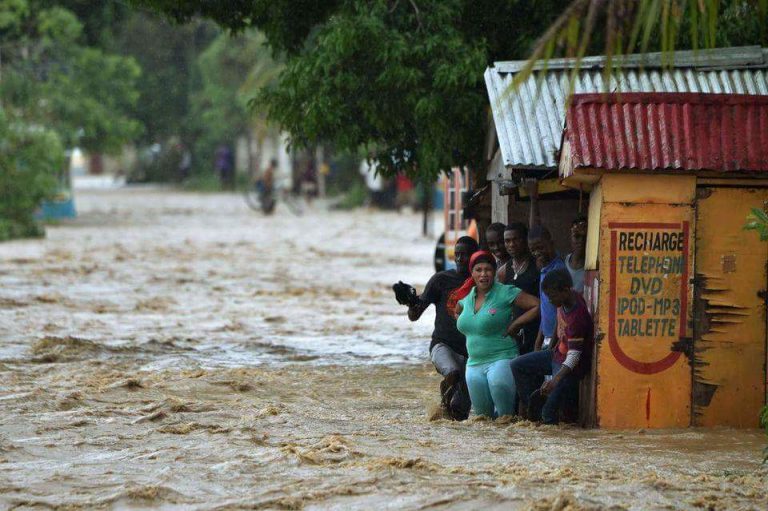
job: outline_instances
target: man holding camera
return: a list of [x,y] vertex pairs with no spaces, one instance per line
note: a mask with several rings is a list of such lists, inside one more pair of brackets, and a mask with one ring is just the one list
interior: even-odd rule
[[477,242],[471,237],[465,236],[458,239],[455,246],[454,255],[456,269],[441,271],[431,277],[421,295],[417,295],[415,289],[407,284],[400,282],[393,286],[398,302],[408,306],[408,318],[412,321],[418,320],[431,303],[436,307],[435,325],[430,346],[430,358],[438,373],[444,377],[440,385],[441,405],[445,414],[455,420],[464,420],[468,417],[471,405],[464,377],[467,356],[465,336],[457,330],[454,314],[455,303],[452,303],[451,296],[454,290],[460,287],[469,276],[469,261],[471,256],[478,248]]

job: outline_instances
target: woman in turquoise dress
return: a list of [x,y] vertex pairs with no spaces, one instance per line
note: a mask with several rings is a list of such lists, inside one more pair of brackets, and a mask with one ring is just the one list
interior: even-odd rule
[[[495,278],[496,261],[489,252],[479,251],[472,256],[469,264],[471,276],[455,293],[457,321],[457,328],[466,336],[468,356],[466,378],[474,414],[494,418],[515,413],[515,383],[510,367],[510,361],[518,356],[519,348],[515,336],[522,326],[538,317],[539,311],[539,300],[514,286],[498,283]],[[513,304],[525,312],[513,318]]]

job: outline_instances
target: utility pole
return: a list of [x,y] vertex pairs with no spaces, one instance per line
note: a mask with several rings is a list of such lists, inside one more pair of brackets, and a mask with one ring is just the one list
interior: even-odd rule
[[434,184],[429,179],[425,179],[422,183],[423,191],[422,203],[423,211],[422,236],[427,237],[432,237],[433,225],[432,216],[433,218],[433,206],[432,202],[434,190]]

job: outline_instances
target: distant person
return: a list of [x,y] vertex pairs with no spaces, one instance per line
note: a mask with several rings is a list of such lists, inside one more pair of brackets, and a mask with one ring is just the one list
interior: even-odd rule
[[435,305],[436,311],[432,339],[429,347],[431,360],[437,372],[444,377],[440,385],[441,404],[444,414],[455,420],[464,420],[468,417],[471,405],[464,376],[467,357],[466,338],[456,327],[456,320],[454,316],[455,302],[450,300],[452,293],[464,283],[469,276],[469,259],[478,249],[477,241],[465,235],[457,240],[454,251],[455,269],[438,272],[431,277],[421,294],[417,296],[415,290],[406,284],[399,283],[394,286],[399,303],[408,304],[408,318],[412,321],[418,320],[430,305]]
[[[538,389],[545,400],[540,416],[527,417],[532,420],[540,420],[547,424],[558,424],[562,404],[578,399],[578,382],[586,373],[591,363],[593,344],[593,322],[582,296],[572,288],[570,273],[565,269],[559,269],[548,272],[541,284],[542,293],[557,310],[557,336],[554,346],[550,349],[535,352],[520,356],[511,362],[511,368],[523,406],[523,410],[527,410],[533,393]],[[553,378],[541,383],[544,377],[549,375]]]
[[267,194],[272,194],[274,191],[274,186],[275,174],[277,170],[278,166],[278,161],[275,159],[271,159],[269,164],[262,173],[257,183],[257,185],[262,193]]
[[[495,280],[496,260],[488,251],[478,251],[470,258],[469,267],[472,276],[454,295],[460,299],[456,305],[457,327],[465,336],[468,356],[466,371],[466,381],[475,414],[492,418],[515,414],[516,393],[514,381],[509,363],[520,354],[514,337],[522,326],[538,317],[539,300],[513,286],[501,284]],[[522,315],[513,316],[513,305],[525,311]]]
[[234,189],[234,154],[229,145],[223,144],[220,144],[216,150],[215,157],[215,168],[223,188],[226,189]]
[[309,160],[301,177],[300,186],[302,195],[307,202],[311,203],[313,198],[317,196],[317,178],[318,180],[317,169],[313,160]]
[[573,289],[579,293],[583,293],[585,272],[585,262],[587,231],[587,217],[580,215],[573,220],[570,230],[570,242],[572,252],[567,255],[564,261],[573,281]]
[[[528,247],[528,229],[526,225],[520,222],[514,222],[507,226],[504,233],[504,246],[510,257],[506,264],[499,269],[496,279],[503,284],[512,285],[533,296],[539,298],[540,278],[540,273]],[[524,354],[533,351],[540,324],[539,318],[526,324],[522,330],[522,335],[518,337],[520,344],[520,353]],[[522,314],[524,310],[514,307],[512,312],[516,315]]]
[[510,257],[505,248],[504,243],[504,232],[506,228],[504,224],[499,222],[494,222],[487,227],[485,234],[486,245],[493,256],[495,257],[497,265],[499,268],[504,265],[508,261]]
[[184,143],[179,145],[180,158],[178,167],[179,173],[179,180],[184,181],[189,178],[191,174],[192,164],[192,154],[190,150]]
[[415,207],[415,188],[413,182],[404,173],[399,173],[395,176],[396,190],[396,195],[395,204],[398,211],[400,211],[404,206]]

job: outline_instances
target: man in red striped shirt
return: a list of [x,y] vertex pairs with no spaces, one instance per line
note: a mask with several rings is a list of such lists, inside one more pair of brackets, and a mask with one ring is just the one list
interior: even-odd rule
[[586,373],[591,363],[593,344],[593,322],[582,296],[573,290],[573,283],[569,272],[564,269],[557,269],[548,273],[542,281],[541,292],[546,294],[552,304],[557,307],[557,340],[551,348],[527,354],[514,359],[511,364],[512,372],[525,411],[532,393],[537,390],[543,377],[550,374],[553,378],[540,385],[540,394],[546,397],[546,401],[541,411],[541,417],[528,417],[533,420],[541,420],[547,424],[557,424],[559,420],[560,408],[567,399],[578,397],[578,382]]

